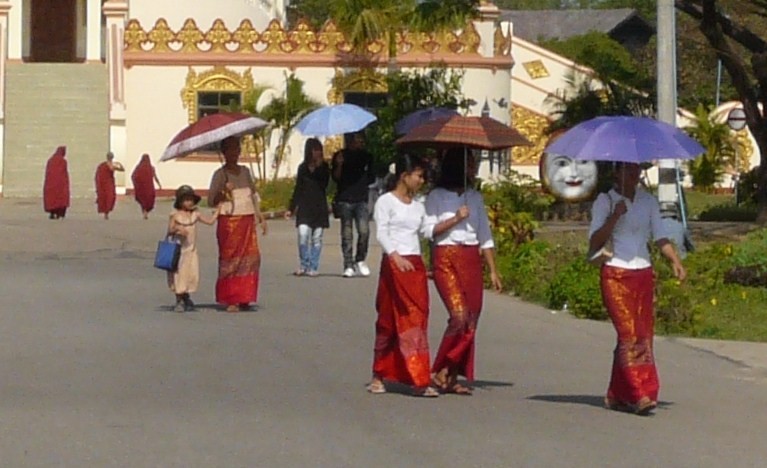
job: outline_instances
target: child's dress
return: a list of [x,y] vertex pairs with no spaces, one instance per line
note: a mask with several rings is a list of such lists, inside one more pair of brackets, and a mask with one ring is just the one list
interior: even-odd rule
[[174,210],[170,216],[175,219],[176,224],[183,226],[187,232],[186,237],[176,236],[181,242],[181,251],[177,271],[168,274],[168,281],[170,289],[177,295],[195,293],[199,284],[199,263],[198,254],[196,248],[196,225],[199,218],[199,214],[197,210],[191,212],[183,210]]

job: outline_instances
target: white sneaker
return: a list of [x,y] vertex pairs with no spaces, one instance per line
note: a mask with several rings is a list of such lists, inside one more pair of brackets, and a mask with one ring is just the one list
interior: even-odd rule
[[368,266],[367,266],[365,262],[358,262],[355,266],[355,267],[357,271],[360,276],[366,277],[370,276],[370,270]]
[[355,271],[353,268],[349,267],[344,270],[342,276],[346,278],[350,278],[355,276]]

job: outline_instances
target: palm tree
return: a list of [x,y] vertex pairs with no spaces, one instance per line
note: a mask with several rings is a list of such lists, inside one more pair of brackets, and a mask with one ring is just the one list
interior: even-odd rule
[[688,163],[690,174],[695,187],[704,191],[711,191],[716,183],[720,181],[728,166],[733,167],[736,156],[735,144],[727,123],[717,123],[712,117],[709,109],[701,104],[696,109],[693,125],[684,129],[706,148],[706,153]]
[[368,44],[373,41],[386,40],[391,70],[396,60],[397,52],[396,33],[409,30],[420,31],[434,31],[464,27],[468,19],[474,16],[480,0],[330,0],[330,10],[333,18],[340,30],[347,35],[354,51],[364,55]]
[[[237,111],[244,112],[267,121],[269,120],[257,110],[258,103],[265,92],[271,89],[269,86],[257,84],[245,94],[242,104],[238,106],[230,106],[230,111]],[[267,176],[266,153],[267,147],[267,143],[270,139],[271,133],[273,129],[270,124],[253,135],[256,142],[256,146],[261,148],[261,154],[257,161],[257,170],[256,174],[259,181],[265,181]],[[251,172],[253,172],[252,163],[251,165]]]
[[279,131],[279,141],[274,156],[274,168],[273,179],[277,179],[280,167],[283,162],[288,142],[296,125],[305,114],[319,107],[319,103],[305,94],[303,87],[304,83],[293,74],[286,76],[286,87],[283,95],[274,99],[259,112],[260,117],[270,122],[272,128]]

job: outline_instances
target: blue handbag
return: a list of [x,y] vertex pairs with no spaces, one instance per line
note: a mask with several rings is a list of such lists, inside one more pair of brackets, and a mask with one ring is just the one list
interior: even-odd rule
[[154,262],[154,266],[159,269],[165,270],[170,272],[174,272],[178,269],[178,265],[181,251],[181,245],[177,240],[170,236],[165,239],[158,242],[157,249]]

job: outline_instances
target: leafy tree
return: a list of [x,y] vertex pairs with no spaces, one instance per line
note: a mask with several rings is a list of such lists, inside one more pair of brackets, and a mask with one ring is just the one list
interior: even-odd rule
[[[699,27],[709,44],[715,51],[731,78],[745,112],[747,124],[759,147],[761,155],[760,165],[757,174],[757,186],[756,195],[759,212],[758,220],[763,223],[767,223],[767,115],[761,111],[767,108],[767,38],[764,34],[764,19],[767,15],[767,3],[763,0],[743,0],[736,2],[727,2],[728,10],[724,11],[725,3],[714,0],[677,0],[675,6],[699,21]],[[738,19],[733,19],[735,11],[739,12]]]
[[542,41],[541,46],[571,59],[577,63],[590,67],[599,75],[638,89],[642,91],[649,91],[653,86],[653,82],[647,74],[634,59],[627,49],[604,33],[595,31],[563,40]]
[[[243,98],[242,104],[238,106],[233,105],[227,110],[234,111],[242,111],[267,121],[269,119],[256,110],[258,103],[265,92],[271,88],[265,85],[255,85]],[[269,126],[257,132],[253,136],[261,149],[262,153],[257,160],[257,170],[256,175],[259,181],[264,182],[267,178],[266,151],[268,142],[270,138],[272,130],[271,124]]]
[[328,2],[332,18],[349,39],[354,50],[363,54],[366,46],[372,41],[382,40],[386,42],[390,60],[394,60],[397,54],[395,33],[406,30],[434,31],[465,26],[467,20],[475,14],[480,0],[330,0]]
[[462,93],[463,76],[462,72],[439,67],[430,69],[424,73],[399,71],[387,75],[388,95],[388,101],[386,106],[378,110],[378,121],[367,130],[368,147],[374,155],[376,168],[379,173],[385,172],[389,165],[396,157],[396,147],[394,143],[397,138],[394,128],[395,124],[402,118],[416,110],[431,107],[444,107],[456,109],[468,109],[468,104]]
[[688,167],[694,186],[704,191],[712,191],[716,183],[720,182],[726,167],[734,164],[736,155],[735,144],[731,135],[731,131],[726,123],[717,123],[711,116],[712,109],[701,104],[697,107],[693,125],[685,130],[706,148],[706,153],[688,163]]
[[288,22],[294,25],[298,20],[303,19],[307,21],[316,29],[320,28],[331,18],[330,2],[327,0],[292,0],[288,6],[287,10]]
[[547,41],[543,46],[594,69],[594,77],[577,78],[573,72],[566,77],[567,87],[547,99],[547,103],[554,108],[553,114],[557,117],[551,128],[552,131],[573,126],[582,121],[602,115],[647,115],[653,113],[654,102],[652,82],[641,71],[626,50],[603,33],[594,32],[562,41]]
[[261,110],[260,117],[270,122],[274,129],[279,131],[279,139],[277,148],[274,155],[274,168],[273,179],[277,179],[281,165],[283,161],[288,143],[294,129],[302,117],[319,106],[319,103],[306,95],[303,89],[304,83],[293,74],[286,76],[286,86],[283,95],[274,99]]

